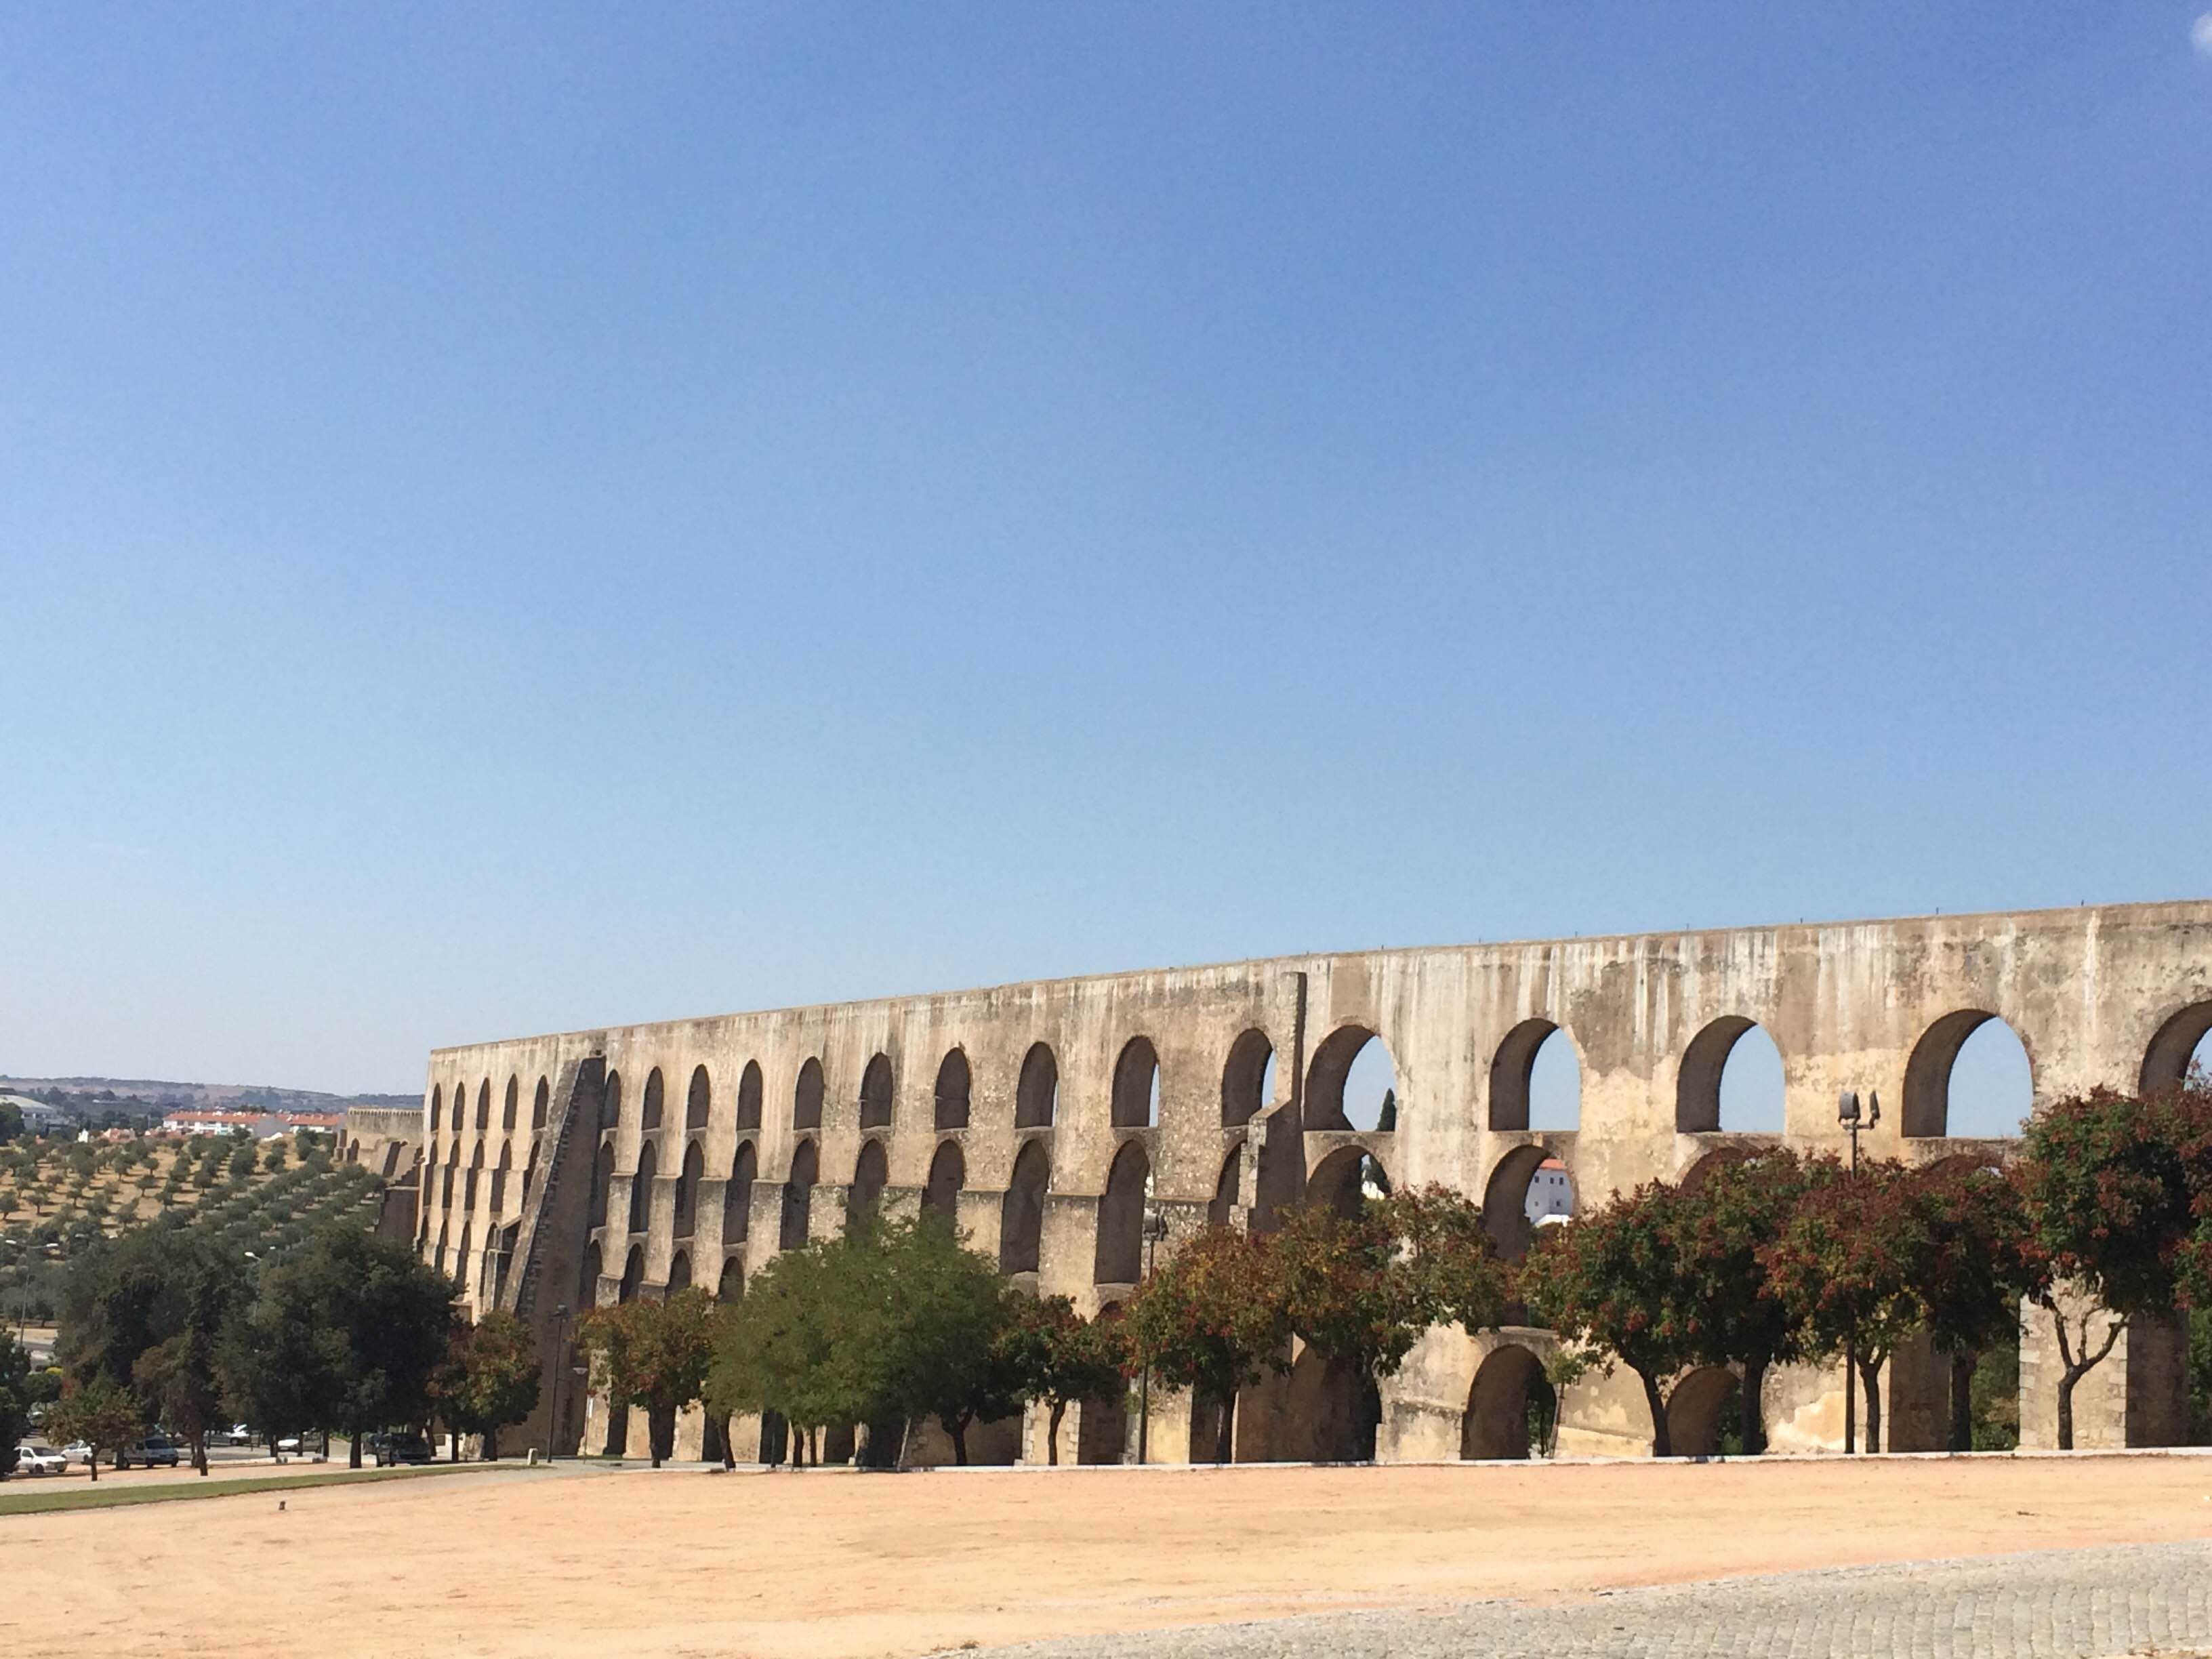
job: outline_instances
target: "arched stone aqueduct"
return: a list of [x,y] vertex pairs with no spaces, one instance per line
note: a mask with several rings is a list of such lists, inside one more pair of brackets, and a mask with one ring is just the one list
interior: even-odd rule
[[[418,1174],[417,1246],[460,1279],[471,1304],[520,1312],[552,1359],[559,1310],[694,1283],[729,1294],[778,1250],[836,1231],[859,1201],[944,1208],[1018,1281],[1095,1312],[1125,1297],[1141,1272],[1139,1231],[1148,1192],[1176,1239],[1213,1219],[1250,1227],[1375,1160],[1393,1184],[1442,1182],[1478,1196],[1503,1227],[1544,1157],[1560,1160],[1585,1202],[1651,1177],[1678,1178],[1710,1154],[1773,1143],[1838,1151],[1838,1091],[1879,1091],[1886,1111],[1864,1150],[1917,1162],[2009,1146],[1949,1137],[1943,1115],[1951,1059],[1975,1025],[2002,1018],[2025,1044],[2038,1102],[2103,1084],[2130,1089],[2177,1080],[2212,1024],[2212,901],[1321,955],[1130,973],[495,1042],[434,1052],[421,1115],[355,1138],[348,1155]],[[1377,1456],[1435,1459],[1510,1450],[1510,1420],[1550,1339],[1542,1332],[1432,1332],[1383,1390]],[[2131,1336],[2076,1396],[2079,1443],[2151,1443],[2166,1436],[2180,1360],[2164,1333]],[[1239,1456],[1331,1455],[1348,1444],[1327,1379],[1304,1367],[1240,1412]],[[1721,1066],[1753,1023],[1774,1041],[1784,1073],[1781,1136],[1735,1133],[1719,1121]],[[1626,1373],[1571,1388],[1562,1406],[1561,1451],[1643,1451],[1650,1425]],[[1837,1443],[1842,1411],[1832,1375],[1784,1372],[1770,1382],[1766,1408],[1777,1450]],[[1555,1028],[1571,1038],[1581,1066],[1579,1127],[1529,1129],[1527,1085],[1536,1048]],[[1356,1129],[1340,1109],[1346,1066],[1370,1033],[1386,1044],[1395,1071],[1395,1126]],[[1118,1408],[1070,1413],[1062,1457],[1119,1459],[1134,1440]],[[2023,1441],[2051,1439],[2051,1381],[2033,1321],[2023,1345]],[[1729,1379],[1693,1376],[1680,1383],[1668,1413],[1694,1449]],[[1152,1455],[1174,1462],[1211,1444],[1176,1399],[1155,1405]],[[1894,1445],[1940,1433],[1942,1403],[1917,1414],[1904,1358],[1893,1381]],[[1005,1430],[995,1455],[1042,1458],[1041,1424]],[[566,1448],[586,1434],[581,1401],[563,1400],[556,1437]]]

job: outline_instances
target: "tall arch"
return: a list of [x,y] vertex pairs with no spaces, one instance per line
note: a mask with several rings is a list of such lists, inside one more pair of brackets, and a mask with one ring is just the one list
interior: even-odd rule
[[726,1259],[721,1268],[716,1294],[717,1300],[726,1303],[742,1299],[744,1279],[744,1261],[742,1255],[732,1255]]
[[1304,1110],[1305,1128],[1386,1132],[1396,1127],[1397,1093],[1395,1066],[1386,1043],[1374,1030],[1361,1024],[1346,1024],[1330,1033],[1316,1048],[1309,1067]]
[[934,1124],[939,1132],[967,1128],[969,1121],[972,1081],[970,1066],[963,1050],[957,1046],[945,1054],[939,1070],[934,1091]]
[[1932,1023],[1916,1044],[1907,1062],[1901,1111],[1901,1133],[1910,1138],[1942,1137],[1958,1133],[1952,1125],[1953,1085],[1970,1042],[1986,1047],[1994,1034],[1997,1057],[2002,1060],[2005,1049],[2018,1046],[2017,1064],[2027,1075],[2021,1083],[2023,1097],[2017,1103],[2023,1114],[2033,1099],[2032,1066],[2010,1025],[1986,1010],[1969,1009],[1949,1013]]
[[1264,1031],[1255,1028],[1244,1031],[1233,1042],[1224,1068],[1221,1092],[1221,1122],[1224,1127],[1237,1127],[1247,1123],[1266,1107],[1274,1056],[1273,1047]]
[[1117,1127],[1143,1127],[1158,1124],[1161,1085],[1160,1066],[1155,1047],[1146,1036],[1138,1036],[1128,1040],[1118,1056],[1114,1074],[1111,1100],[1111,1124]]
[[1050,1182],[1050,1161],[1043,1142],[1034,1139],[1024,1144],[1017,1157],[1001,1207],[1000,1244],[1000,1272],[1007,1275],[1039,1271],[1042,1212]]
[[492,1174],[489,1199],[491,1214],[495,1221],[504,1214],[507,1180],[512,1166],[512,1142],[505,1142],[502,1146],[498,1163]]
[[635,1299],[643,1284],[645,1256],[642,1246],[633,1245],[628,1252],[617,1295],[618,1303],[627,1304]]
[[[1702,1029],[1684,1051],[1677,1074],[1676,1127],[1679,1133],[1708,1133],[1728,1130],[1780,1133],[1784,1127],[1784,1073],[1778,1052],[1762,1026],[1748,1018],[1731,1015],[1716,1018]],[[1753,1067],[1765,1075],[1747,1079],[1749,1086],[1739,1091],[1730,1060]],[[1723,1122],[1724,1108],[1737,1122]],[[1759,1035],[1746,1047],[1744,1038],[1755,1032]]]
[[801,1067],[794,1089],[793,1100],[793,1127],[798,1130],[819,1130],[823,1121],[823,1108],[825,1089],[823,1068],[819,1058],[809,1057]]
[[[1548,1018],[1533,1018],[1517,1024],[1500,1042],[1490,1068],[1487,1123],[1492,1131],[1523,1132],[1538,1127],[1556,1131],[1579,1127],[1580,1055],[1570,1036]],[[1557,1084],[1551,1074],[1559,1073]]]
[[941,1143],[933,1156],[922,1199],[923,1211],[957,1220],[958,1197],[965,1184],[964,1157],[958,1142],[948,1139]]
[[2204,1000],[2184,1007],[2164,1021],[2147,1049],[2140,1076],[2140,1092],[2148,1096],[2176,1087],[2186,1080],[2200,1046],[2212,1031],[2212,1000]]
[[533,1101],[531,1127],[532,1133],[542,1132],[546,1126],[550,1107],[550,1080],[542,1075],[537,1083]]
[[672,1234],[678,1238],[688,1238],[695,1233],[698,1189],[703,1177],[704,1160],[702,1144],[694,1139],[686,1150],[676,1190]]
[[471,1255],[472,1224],[465,1219],[459,1233],[452,1276],[465,1292],[468,1282],[468,1267]]
[[440,1127],[442,1106],[442,1086],[434,1085],[430,1095],[428,1127],[429,1133],[434,1135]]
[[[1510,1150],[1498,1163],[1486,1184],[1482,1203],[1483,1226],[1500,1255],[1510,1262],[1523,1260],[1533,1239],[1541,1214],[1572,1214],[1575,1206],[1572,1182],[1564,1165],[1541,1146],[1521,1146]],[[1565,1208],[1552,1201],[1564,1190]]]
[[1317,1164],[1307,1182],[1306,1201],[1310,1206],[1333,1209],[1348,1217],[1355,1214],[1370,1198],[1387,1195],[1393,1188],[1384,1166],[1361,1146],[1338,1146]]
[[1110,1167],[1106,1188],[1099,1205],[1093,1281],[1103,1284],[1133,1284],[1141,1277],[1146,1202],[1151,1179],[1150,1160],[1141,1143],[1133,1140],[1121,1146]]
[[1208,1209],[1208,1222],[1211,1226],[1227,1228],[1233,1223],[1235,1207],[1241,1202],[1242,1174],[1244,1146],[1241,1142],[1227,1152],[1218,1176],[1215,1193]]
[[888,1182],[888,1157],[883,1141],[872,1138],[864,1141],[856,1161],[853,1182],[848,1192],[848,1230],[858,1225],[863,1218],[878,1207]]
[[603,1139],[599,1146],[594,1162],[588,1226],[594,1229],[605,1226],[610,1211],[611,1192],[615,1176],[614,1146],[611,1139]]
[[657,1157],[655,1145],[648,1143],[641,1149],[636,1171],[632,1179],[629,1197],[628,1231],[633,1234],[644,1233],[648,1228],[653,1186],[657,1176]]
[[741,1132],[760,1130],[763,1127],[763,1089],[762,1071],[757,1061],[749,1060],[742,1072],[738,1089],[735,1127]]
[[890,1127],[893,1121],[894,1098],[894,1074],[891,1062],[887,1054],[879,1051],[872,1056],[864,1072],[859,1100],[860,1126],[863,1130]]
[[692,1276],[690,1257],[688,1251],[678,1250],[672,1257],[665,1289],[668,1295],[672,1296],[691,1286]]
[[488,1077],[479,1085],[475,1126],[480,1134],[489,1131],[491,1106],[490,1082]]
[[511,1133],[517,1126],[519,1110],[520,1078],[512,1074],[507,1083],[502,1108],[501,1122],[502,1132]]
[[607,1072],[600,1101],[599,1127],[603,1129],[617,1126],[620,1121],[623,1091],[623,1080],[618,1071],[611,1069]]
[[1015,1123],[1016,1128],[1046,1128],[1053,1127],[1056,1118],[1058,1071],[1055,1054],[1048,1044],[1039,1041],[1030,1045],[1024,1056],[1017,1086]]
[[723,1237],[726,1243],[744,1241],[748,1235],[751,1195],[757,1173],[757,1154],[752,1140],[742,1141],[735,1153],[731,1174],[725,1188]]
[[686,1133],[702,1132],[709,1127],[712,1105],[712,1083],[707,1066],[701,1064],[695,1066],[687,1088],[685,1124]]
[[1673,1456],[1711,1456],[1721,1453],[1729,1407],[1739,1398],[1741,1384],[1733,1372],[1721,1366],[1705,1366],[1693,1370],[1675,1384],[1666,1401],[1669,1447]]
[[641,1108],[641,1128],[643,1133],[650,1133],[659,1130],[663,1124],[665,1086],[661,1069],[656,1066],[649,1073],[644,1088]]
[[802,1249],[811,1236],[811,1210],[813,1188],[818,1182],[818,1149],[814,1139],[803,1139],[793,1152],[789,1176],[784,1188],[779,1241],[780,1249],[787,1250]]

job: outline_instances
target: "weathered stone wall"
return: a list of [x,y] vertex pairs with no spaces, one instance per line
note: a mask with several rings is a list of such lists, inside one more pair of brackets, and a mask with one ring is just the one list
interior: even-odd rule
[[[1248,1224],[1372,1155],[1396,1184],[1444,1182],[1510,1213],[1541,1154],[1563,1160],[1584,1204],[1650,1177],[1679,1177],[1705,1156],[1772,1142],[1716,1127],[1721,1062],[1751,1022],[1765,1027],[1784,1059],[1786,1142],[1808,1151],[1844,1151],[1834,1114],[1839,1090],[1878,1091],[1887,1109],[1865,1152],[1920,1161],[2002,1150],[1941,1133],[1950,1056],[1981,1015],[2008,1020],[2027,1049],[2039,1102],[2102,1083],[2131,1087],[2212,1026],[2212,901],[1273,958],[617,1028],[448,1048],[434,1053],[417,1139],[426,1149],[420,1248],[460,1276],[472,1304],[522,1307],[547,1336],[554,1304],[654,1293],[754,1272],[788,1239],[834,1233],[864,1161],[880,1158],[885,1202],[910,1206],[934,1188],[981,1250],[1000,1252],[1018,1158],[1048,1166],[1034,1270],[1009,1257],[1022,1281],[1092,1311],[1121,1300],[1141,1273],[1133,1230],[1148,1190],[1176,1242],[1217,1214]],[[1382,1456],[1453,1455],[1478,1367],[1500,1339],[1433,1332],[1384,1391]],[[1237,1440],[1255,1455],[1325,1454],[1340,1407],[1325,1377],[1295,1376],[1255,1395]],[[1626,1371],[1569,1389],[1561,1450],[1628,1450],[1649,1444],[1649,1411]],[[1571,1133],[1526,1129],[1526,1062],[1553,1026],[1571,1037],[1583,1068],[1580,1126]],[[1836,1443],[1841,1426],[1832,1373],[1778,1373],[1765,1388],[1778,1449]],[[1368,1032],[1386,1042],[1397,1072],[1395,1130],[1353,1132],[1336,1115],[1345,1064]],[[1114,1405],[1071,1415],[1061,1443],[1103,1458],[1133,1445],[1135,1413]],[[2106,1379],[2123,1404],[2083,1445],[2152,1432],[2166,1407],[2124,1402],[2154,1366]],[[1158,1113],[1130,1088],[1116,1110],[1116,1068],[1139,1037],[1158,1054]],[[1182,1401],[1154,1402],[1152,1458],[1188,1456],[1192,1427]],[[889,1065],[888,1122],[862,1124],[870,1064]],[[1668,1413],[1696,1430],[1714,1384],[1694,1377]],[[1929,1435],[1927,1400],[1908,1389],[1895,1417],[1912,1442]],[[1040,1052],[1050,1054],[1057,1093],[1018,1101]],[[1269,1098],[1252,1088],[1261,1043],[1276,1060]],[[1035,1455],[1043,1430],[1034,1422],[1019,1439]]]

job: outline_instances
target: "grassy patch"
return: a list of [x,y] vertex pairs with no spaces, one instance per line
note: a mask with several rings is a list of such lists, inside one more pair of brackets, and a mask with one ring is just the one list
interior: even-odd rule
[[359,1470],[331,1470],[319,1474],[165,1481],[156,1484],[115,1484],[105,1488],[89,1484],[66,1491],[0,1489],[0,1516],[162,1502],[211,1498],[275,1491],[280,1492],[338,1484],[358,1484],[502,1471],[512,1473],[529,1467],[520,1461]]

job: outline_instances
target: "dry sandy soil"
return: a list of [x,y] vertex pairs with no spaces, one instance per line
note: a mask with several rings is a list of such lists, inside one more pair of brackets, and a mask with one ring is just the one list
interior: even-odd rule
[[2212,1536],[2212,1457],[2070,1458],[1328,1469],[975,1471],[900,1475],[616,1471],[486,1474],[403,1484],[297,1491],[279,1514],[275,1494],[0,1519],[0,1577],[47,1587],[34,1597],[0,1596],[0,1654],[269,1655],[762,1656],[763,1659],[843,1659],[1146,1626],[1468,1598],[1570,1596],[1592,1589],[1822,1565]]

